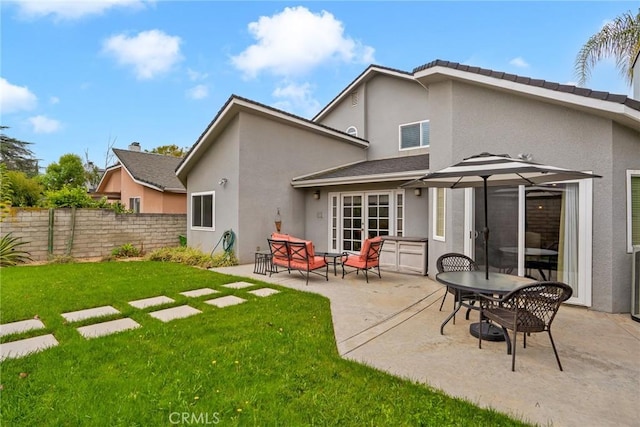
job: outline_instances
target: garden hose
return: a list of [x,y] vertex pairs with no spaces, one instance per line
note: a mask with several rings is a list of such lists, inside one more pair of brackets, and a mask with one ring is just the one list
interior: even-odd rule
[[211,252],[211,256],[220,244],[222,241],[222,247],[224,251],[224,258],[229,259],[233,251],[233,246],[235,242],[235,233],[231,230],[226,230],[222,235],[220,239]]

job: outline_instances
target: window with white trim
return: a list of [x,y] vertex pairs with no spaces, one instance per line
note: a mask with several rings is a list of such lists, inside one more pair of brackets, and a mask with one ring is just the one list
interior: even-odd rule
[[429,120],[401,125],[399,126],[399,142],[400,150],[414,149],[418,148],[429,147]]
[[634,245],[640,245],[640,170],[627,170],[627,231],[628,251],[631,253]]
[[433,213],[433,229],[432,236],[434,240],[445,241],[446,215],[446,193],[445,188],[435,188],[433,192],[433,204],[434,208]]
[[203,192],[201,193],[193,193],[191,197],[191,229],[198,229],[214,231],[215,229],[215,192]]
[[140,213],[140,197],[132,197],[130,198],[129,199],[129,210],[133,212],[134,213]]

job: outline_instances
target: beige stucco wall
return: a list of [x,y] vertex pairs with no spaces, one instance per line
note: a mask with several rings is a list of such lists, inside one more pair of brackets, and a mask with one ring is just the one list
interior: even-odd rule
[[129,208],[129,199],[133,197],[139,197],[141,201],[140,206],[140,213],[168,213],[183,214],[187,212],[186,201],[186,193],[180,193],[162,192],[136,183],[124,169],[120,168],[109,172],[101,189],[102,192],[120,192],[121,196],[120,202],[127,208]]

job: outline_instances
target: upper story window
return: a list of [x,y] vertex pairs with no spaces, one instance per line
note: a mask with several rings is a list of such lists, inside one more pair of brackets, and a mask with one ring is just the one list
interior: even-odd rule
[[429,146],[429,119],[424,121],[400,125],[400,150],[420,148]]
[[191,228],[206,229],[213,231],[215,230],[215,192],[204,192],[202,193],[193,193],[191,199]]
[[357,128],[354,126],[350,126],[346,129],[346,133],[353,136],[357,137],[358,133]]

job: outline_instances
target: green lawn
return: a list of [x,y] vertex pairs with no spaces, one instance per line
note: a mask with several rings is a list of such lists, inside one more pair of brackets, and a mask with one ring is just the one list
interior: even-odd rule
[[[255,280],[256,288],[230,290],[220,286],[240,279],[177,264],[154,262],[108,262],[98,263],[12,267],[0,270],[0,322],[5,323],[39,317],[60,342],[59,346],[19,359],[8,359],[1,363],[1,426],[98,426],[225,425],[292,426],[320,425],[361,426],[523,425],[495,411],[482,410],[467,402],[449,397],[419,384],[404,380],[339,357],[335,344],[328,300],[320,296],[268,285],[282,292],[265,298],[254,297],[246,292],[265,285]],[[95,321],[66,324],[60,313],[111,304],[123,314],[108,318],[130,317],[142,325],[139,329],[89,340],[82,338],[75,328]],[[163,323],[146,314],[157,308],[141,310],[128,306],[127,301],[166,294],[177,301],[171,305],[186,303],[204,312],[192,317]],[[208,287],[247,299],[244,304],[220,309],[203,303],[212,296],[194,299],[181,296],[178,292]],[[1,338],[3,342],[43,334],[39,331]]]

